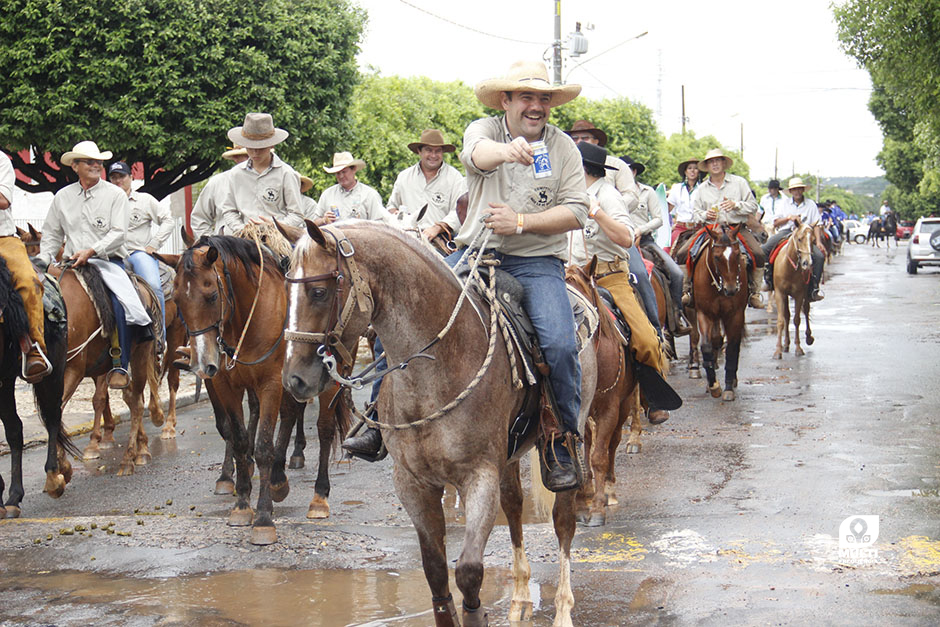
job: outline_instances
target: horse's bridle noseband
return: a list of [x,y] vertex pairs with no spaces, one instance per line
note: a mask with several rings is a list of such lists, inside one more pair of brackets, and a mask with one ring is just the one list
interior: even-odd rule
[[[709,263],[709,259],[715,255],[708,255],[704,260],[707,271],[708,269],[712,284],[719,293],[724,293],[724,285],[723,278],[720,272],[713,272],[711,265]],[[738,261],[739,270],[736,274],[736,283],[735,294],[741,289],[740,271],[740,261]],[[729,248],[737,245],[737,237],[729,237],[730,243],[728,246]],[[715,243],[714,239],[710,239],[709,246],[714,250]],[[722,226],[722,233],[727,236],[724,226]],[[740,258],[740,251],[736,257]]]

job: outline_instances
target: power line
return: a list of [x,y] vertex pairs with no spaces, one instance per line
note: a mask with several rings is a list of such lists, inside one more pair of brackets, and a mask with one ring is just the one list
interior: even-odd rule
[[437,19],[445,22],[457,27],[490,37],[512,42],[533,45],[544,45],[544,42],[539,42],[520,40],[490,33],[459,23],[450,19],[431,12],[406,0],[398,0],[403,4]]

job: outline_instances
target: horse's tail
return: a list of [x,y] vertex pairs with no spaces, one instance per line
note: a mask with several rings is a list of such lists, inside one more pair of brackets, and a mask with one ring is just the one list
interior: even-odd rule
[[339,434],[339,438],[334,439],[334,453],[340,453],[340,445],[342,441],[350,431],[352,422],[351,418],[352,412],[353,402],[351,391],[348,387],[341,387],[337,393],[336,397],[332,404],[333,406],[336,427]]
[[530,491],[533,499],[536,515],[541,518],[549,518],[552,514],[554,503],[555,494],[549,490],[543,483],[541,473],[541,464],[537,449],[534,445],[529,451],[530,481]]

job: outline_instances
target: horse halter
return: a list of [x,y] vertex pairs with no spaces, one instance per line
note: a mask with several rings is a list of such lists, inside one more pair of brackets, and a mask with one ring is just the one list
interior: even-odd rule
[[[712,284],[719,293],[724,293],[725,289],[724,284],[724,280],[720,272],[714,272],[709,261],[716,256],[712,254],[704,258],[705,265],[711,279]],[[737,244],[736,238],[728,236],[731,243],[726,246],[722,245],[725,248],[731,249],[731,255],[739,260],[740,252],[735,256],[733,247]],[[740,275],[740,268],[736,275],[736,279],[735,292],[739,291],[741,286]],[[716,245],[715,240],[710,238],[708,246],[713,252]],[[723,225],[721,228],[722,234],[728,235]]]
[[[342,342],[342,336],[357,306],[361,312],[371,311],[373,304],[371,289],[362,277],[354,257],[355,249],[351,241],[344,235],[340,238],[333,229],[321,229],[334,239],[336,246],[336,267],[328,273],[297,278],[286,277],[287,284],[305,284],[335,281],[335,289],[329,307],[329,316],[325,332],[317,333],[287,329],[284,333],[285,340],[321,345],[322,349],[321,356],[330,355],[330,351],[334,350],[339,354],[341,361],[351,367],[354,361],[352,355]],[[351,281],[351,286],[347,291],[346,278],[342,271],[344,260]],[[341,303],[345,291],[345,298]]]

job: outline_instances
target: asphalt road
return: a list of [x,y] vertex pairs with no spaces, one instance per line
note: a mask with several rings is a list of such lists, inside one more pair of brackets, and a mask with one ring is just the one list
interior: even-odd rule
[[[689,380],[681,366],[671,376],[686,405],[666,423],[646,429],[642,454],[618,457],[618,499],[604,528],[578,528],[573,569],[576,625],[664,624],[935,625],[940,619],[940,443],[939,414],[940,270],[924,269],[913,278],[904,272],[904,250],[852,246],[827,270],[826,299],[812,309],[815,342],[804,356],[772,360],[776,332],[765,311],[748,311],[748,340],[742,352],[737,402],[727,403],[707,396],[702,380]],[[116,477],[120,448],[91,463],[79,464],[63,498],[54,501],[42,494],[42,456],[36,448],[25,455],[27,491],[22,519],[0,521],[0,620],[5,624],[107,624],[425,625],[433,623],[414,533],[393,492],[390,463],[334,462],[330,520],[304,520],[314,481],[315,429],[308,423],[308,468],[288,472],[293,491],[275,510],[280,542],[267,548],[250,546],[247,530],[224,526],[232,498],[212,495],[223,451],[207,405],[203,402],[180,412],[178,439],[164,442],[150,426],[153,461],[131,477]],[[552,527],[530,502],[527,512],[526,544],[533,571],[534,625],[551,625],[557,568]],[[487,545],[484,599],[492,624],[505,624],[511,587],[508,531],[499,525]],[[447,497],[450,557],[456,559],[462,537],[462,508],[451,491]],[[840,524],[862,516],[867,528],[855,527],[859,541],[840,553]],[[126,435],[126,423],[116,432],[119,444]]]

